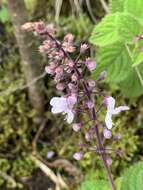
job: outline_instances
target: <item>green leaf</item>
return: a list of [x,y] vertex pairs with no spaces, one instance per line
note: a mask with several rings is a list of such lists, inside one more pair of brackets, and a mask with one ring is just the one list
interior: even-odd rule
[[124,8],[124,4],[125,0],[110,0],[109,3],[110,12],[112,13],[119,12],[123,12]]
[[121,42],[132,43],[133,41],[134,36],[139,35],[141,32],[141,27],[139,23],[135,18],[128,14],[122,13],[115,13],[107,16],[97,25],[95,27],[89,40],[90,40],[90,42],[96,45],[103,46],[114,44],[115,42],[119,41]]
[[110,190],[111,189],[107,181],[103,180],[90,180],[83,182],[81,186],[78,190]]
[[121,41],[123,41],[125,43],[130,43],[130,44],[134,43],[134,37],[142,33],[142,28],[140,24],[137,19],[136,19],[132,16],[130,14],[122,13],[121,15],[120,13],[120,18],[118,22],[118,27],[119,35],[121,39]]
[[143,163],[141,162],[133,166],[126,170],[124,175],[122,179],[121,190],[141,190],[143,187]]
[[102,21],[97,25],[95,27],[90,38],[90,42],[96,45],[103,46],[109,45],[114,43],[115,42],[119,40],[118,29],[118,23],[117,25],[119,16],[118,14],[111,14],[113,15],[109,15],[102,19]]
[[138,55],[136,55],[135,59],[134,57],[134,62],[132,66],[134,67],[137,66],[143,62],[143,52],[139,52]]
[[125,13],[126,12],[130,13],[136,17],[143,25],[143,0],[126,0],[124,6]]
[[[132,68],[132,69],[125,80],[120,83],[119,85],[123,94],[128,97],[136,97],[141,95],[142,93],[143,95],[143,86],[142,86],[136,71],[135,72],[135,68]],[[139,70],[142,77],[143,79],[143,66],[141,63],[138,67]]]
[[131,60],[126,49],[124,44],[118,43],[114,44],[114,45],[102,48],[99,51],[97,61],[97,68],[93,74],[94,79],[95,78],[99,75],[101,71],[106,70],[107,72],[107,79],[109,82],[113,82],[115,83],[125,80],[129,73],[132,68],[131,64]]

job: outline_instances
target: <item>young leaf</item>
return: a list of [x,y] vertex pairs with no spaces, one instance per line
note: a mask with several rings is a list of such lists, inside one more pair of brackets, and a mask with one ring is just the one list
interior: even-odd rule
[[115,83],[125,80],[129,73],[132,68],[131,65],[131,60],[127,51],[124,44],[118,43],[116,43],[116,44],[102,48],[99,51],[97,61],[97,68],[93,74],[94,79],[95,78],[99,75],[101,71],[106,70],[107,72],[107,79],[109,82],[113,82]]
[[143,24],[143,0],[126,0],[124,4],[124,8],[125,12],[131,13],[135,17]]
[[143,52],[142,52],[138,53],[138,55],[134,58],[134,62],[132,66],[134,67],[137,66],[143,62]]
[[121,190],[141,190],[143,187],[143,163],[141,162],[131,167],[125,171],[125,173],[122,179]]

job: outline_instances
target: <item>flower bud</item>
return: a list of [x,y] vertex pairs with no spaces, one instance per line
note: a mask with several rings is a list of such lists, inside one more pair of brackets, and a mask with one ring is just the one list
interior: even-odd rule
[[93,88],[94,86],[95,88],[96,82],[93,80],[88,80],[88,83],[89,87]]
[[75,123],[75,125],[74,123],[72,127],[75,132],[77,132],[82,128],[83,124],[81,123]]
[[112,136],[112,132],[110,130],[106,129],[104,129],[103,134],[106,139],[110,139]]
[[56,74],[58,74],[62,75],[64,70],[63,67],[57,67],[55,70]]
[[86,44],[81,44],[80,51],[81,55],[82,54],[90,47]]
[[45,32],[46,31],[44,22],[40,21],[41,22],[35,22],[34,24],[34,28],[36,32],[40,34]]
[[113,162],[111,158],[107,158],[106,163],[107,161],[107,163],[109,167],[112,163]]
[[56,85],[56,89],[60,91],[63,91],[65,87],[63,83],[59,83]]
[[75,82],[79,79],[78,78],[76,74],[73,74],[71,77],[72,81]]
[[69,43],[72,43],[74,39],[74,36],[70,33],[68,34],[66,34],[64,38],[64,42],[65,41]]
[[45,72],[52,75],[55,73],[55,69],[54,68],[50,66],[46,66],[45,68]]
[[102,71],[100,74],[99,78],[97,79],[100,80],[105,80],[105,79],[107,76],[107,72],[106,71]]
[[92,109],[94,107],[94,103],[91,101],[87,101],[87,105],[89,109]]
[[85,62],[85,64],[91,72],[93,70],[96,68],[96,62],[92,60],[89,58],[87,58]]

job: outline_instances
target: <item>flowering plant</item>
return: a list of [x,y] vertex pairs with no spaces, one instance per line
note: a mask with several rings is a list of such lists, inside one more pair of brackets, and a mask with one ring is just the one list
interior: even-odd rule
[[[103,144],[102,135],[100,131],[102,131],[104,137],[108,139],[112,137],[112,134],[110,130],[112,127],[112,115],[117,114],[121,112],[130,109],[126,106],[122,106],[115,108],[115,98],[106,96],[98,87],[98,82],[104,79],[106,74],[103,70],[97,80],[88,79],[85,71],[90,72],[96,69],[96,62],[86,55],[90,45],[85,44],[81,44],[79,50],[74,45],[74,36],[71,34],[67,34],[64,38],[63,43],[59,42],[56,38],[56,31],[52,25],[47,26],[42,22],[37,22],[33,23],[27,23],[21,27],[27,30],[33,30],[34,32],[42,37],[43,41],[42,45],[39,47],[39,51],[47,55],[49,59],[49,65],[45,67],[45,71],[54,78],[54,81],[56,85],[56,89],[61,92],[62,96],[58,97],[53,97],[50,102],[51,107],[52,105],[51,113],[56,114],[61,113],[65,115],[65,119],[69,124],[73,123],[72,127],[75,132],[81,131],[85,124],[84,121],[78,122],[74,122],[77,116],[79,119],[82,114],[87,114],[92,125],[85,133],[85,143],[80,144],[80,151],[75,153],[73,156],[77,161],[83,158],[86,151],[92,151],[100,153],[108,178],[111,184],[112,189],[115,190],[116,188],[113,181],[109,166],[109,160],[107,159],[106,150]],[[107,106],[107,113],[105,119],[105,124],[102,128],[98,120],[97,115],[100,109],[97,109],[95,105],[95,96],[102,96],[102,106]],[[87,144],[93,140],[95,135],[97,144],[94,148]],[[79,52],[76,58],[72,58]]]

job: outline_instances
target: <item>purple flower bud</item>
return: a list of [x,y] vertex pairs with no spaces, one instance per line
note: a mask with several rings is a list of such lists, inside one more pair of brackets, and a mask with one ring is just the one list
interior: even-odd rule
[[63,91],[65,87],[63,83],[59,83],[56,85],[56,89],[60,91]]
[[45,32],[46,31],[44,22],[40,21],[41,22],[35,22],[34,24],[34,28],[37,33],[41,34]]
[[60,67],[60,66],[55,69],[56,74],[58,74],[62,75],[64,70],[63,71],[63,67]]
[[48,151],[47,156],[48,159],[50,159],[54,156],[55,152],[53,151]]
[[55,69],[54,68],[50,66],[46,66],[45,68],[45,72],[52,75],[55,73]]
[[104,129],[103,134],[106,139],[110,139],[112,136],[112,132],[110,130],[106,129]]
[[83,157],[83,153],[81,152],[76,152],[73,156],[73,158],[77,160],[81,160]]
[[87,105],[89,109],[92,109],[94,107],[94,103],[91,101],[87,101]]
[[75,125],[74,123],[72,127],[75,132],[78,132],[83,126],[83,124],[81,123],[75,123]]
[[94,80],[88,80],[88,83],[89,87],[93,87],[91,88],[95,87],[96,83]]
[[97,79],[100,80],[105,80],[105,79],[107,76],[107,72],[106,71],[102,71],[100,74],[99,78]]
[[71,60],[67,60],[67,64],[69,67],[73,67],[74,66],[74,62]]
[[65,35],[64,40],[65,41],[69,43],[72,43],[74,39],[74,38],[73,34],[69,33]]
[[90,71],[94,70],[96,67],[96,62],[91,59],[92,58],[87,58],[85,62],[86,65]]
[[109,167],[112,163],[112,159],[111,158],[107,158],[106,163],[107,161],[107,163]]
[[118,141],[122,138],[121,134],[116,134],[118,135],[115,135],[113,139],[116,141]]
[[82,54],[90,47],[86,44],[81,44],[80,51],[81,55]]
[[71,77],[72,81],[75,82],[79,79],[78,78],[76,74],[73,74]]

